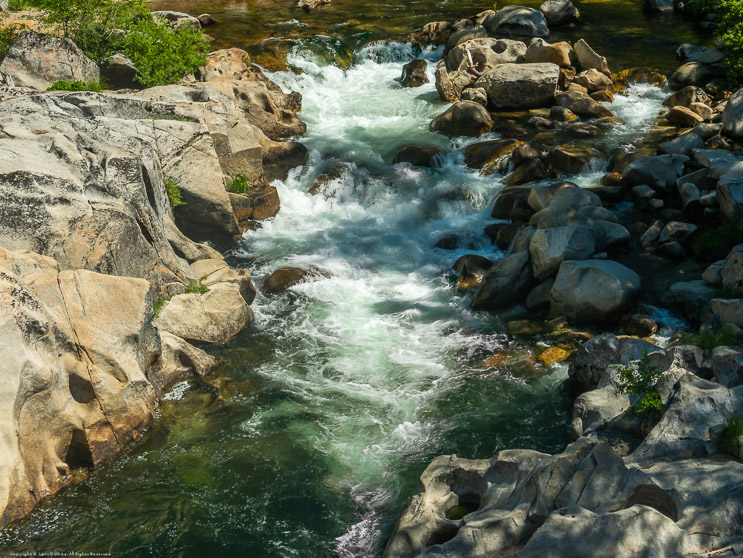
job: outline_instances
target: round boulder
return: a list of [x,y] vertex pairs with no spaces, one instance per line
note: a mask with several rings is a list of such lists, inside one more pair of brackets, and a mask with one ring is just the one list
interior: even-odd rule
[[583,323],[615,323],[635,307],[640,297],[641,281],[639,276],[632,270],[616,262],[609,260],[587,260],[585,261],[565,261],[561,264],[550,294],[550,315],[555,316],[564,316],[573,321]]
[[430,126],[431,131],[451,136],[461,136],[478,137],[489,131],[493,125],[493,121],[489,112],[481,105],[473,101],[461,101],[456,103],[440,115],[433,119]]
[[415,59],[403,66],[401,81],[402,85],[406,87],[419,87],[429,82],[427,74],[427,61],[420,59]]
[[549,0],[540,5],[540,10],[543,14],[547,22],[550,26],[555,26],[568,25],[577,22],[580,16],[579,10],[574,6],[570,0]]
[[485,21],[485,25],[491,35],[498,36],[520,36],[545,37],[549,35],[549,29],[545,17],[542,13],[535,9],[522,6],[511,5],[502,8]]

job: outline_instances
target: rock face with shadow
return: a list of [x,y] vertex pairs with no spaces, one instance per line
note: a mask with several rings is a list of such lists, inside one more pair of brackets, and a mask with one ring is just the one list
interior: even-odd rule
[[[743,390],[740,374],[719,384],[703,379],[732,360],[718,358],[695,347],[682,346],[650,353],[651,362],[665,372],[657,386],[664,404],[662,415],[644,426],[636,416],[624,413],[631,401],[625,395],[608,404],[615,391],[617,366],[611,364],[611,351],[604,351],[593,359],[594,372],[601,369],[601,379],[579,397],[574,410],[573,432],[575,440],[561,454],[550,455],[530,450],[502,450],[488,460],[468,460],[446,455],[435,458],[421,477],[421,483],[390,538],[384,554],[385,558],[430,557],[466,557],[693,556],[734,556],[743,543],[740,518],[743,513],[743,458],[717,451],[714,439],[731,415],[743,411]],[[614,362],[625,361],[620,342],[603,341],[616,348]],[[726,348],[740,356],[742,348]],[[583,354],[582,367],[591,357]],[[571,376],[581,385],[580,375]]]

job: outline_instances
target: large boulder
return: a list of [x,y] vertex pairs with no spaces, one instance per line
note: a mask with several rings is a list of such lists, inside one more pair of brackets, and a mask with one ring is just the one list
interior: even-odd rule
[[540,5],[540,10],[544,15],[549,26],[557,26],[568,25],[577,22],[580,16],[578,8],[569,0],[548,0]]
[[26,29],[9,48],[0,66],[0,71],[11,77],[17,87],[26,87],[44,91],[59,81],[74,81],[91,82],[100,80],[100,71],[97,65],[84,54],[71,40],[47,35]]
[[543,14],[537,10],[528,7],[511,5],[500,9],[491,17],[486,20],[485,25],[491,35],[498,36],[514,36],[545,37],[550,34],[547,22]]
[[402,85],[406,87],[419,87],[429,82],[427,74],[427,69],[428,65],[426,61],[421,59],[415,59],[404,65],[401,78]]
[[598,54],[582,39],[581,39],[575,43],[574,50],[578,59],[578,64],[581,70],[584,71],[591,69],[596,69],[609,76],[611,75],[606,58]]
[[668,80],[668,85],[674,90],[679,90],[687,86],[703,86],[710,80],[724,75],[724,70],[718,67],[697,62],[687,62],[678,68],[671,76]]
[[475,86],[484,88],[487,92],[489,106],[495,109],[532,108],[546,106],[550,104],[555,94],[560,73],[557,65],[549,63],[536,63],[532,64],[501,64],[488,71],[475,82]]
[[582,323],[615,323],[636,306],[640,296],[641,281],[638,275],[628,268],[616,262],[608,260],[588,260],[586,261],[566,261],[561,264],[551,291],[550,314],[554,316],[565,316],[571,320]]
[[200,31],[202,27],[199,19],[186,13],[169,10],[161,10],[151,12],[154,20],[176,31],[186,30],[193,31]]
[[448,71],[467,70],[470,66],[470,57],[476,70],[482,72],[499,64],[523,62],[527,47],[523,42],[509,39],[479,38],[467,41],[458,45],[448,53],[445,60]]
[[440,98],[444,102],[454,103],[460,100],[463,90],[468,87],[475,81],[475,77],[467,71],[456,71],[449,73],[445,65],[441,64],[437,69],[435,73],[435,85]]
[[[0,247],[0,333],[4,341],[0,350],[3,365],[0,395],[0,528],[22,517],[41,499],[73,483],[76,470],[92,467],[120,452],[126,444],[140,436],[153,419],[156,397],[175,380],[191,373],[204,374],[214,363],[203,352],[182,342],[165,355],[157,329],[152,325],[153,303],[150,284],[142,279],[110,276],[83,270],[60,271],[56,260],[26,251],[10,251]],[[194,367],[182,356],[185,351],[193,357]]]
[[722,125],[723,123],[722,133],[729,137],[736,139],[743,138],[743,89],[739,89],[728,101],[722,113]]
[[722,282],[724,289],[743,298],[743,243],[733,248],[728,255],[723,266],[721,274],[722,276]]
[[528,251],[521,251],[505,258],[495,263],[493,267],[484,275],[479,288],[472,300],[471,307],[475,309],[495,310],[514,305],[522,299],[533,285],[533,278]]
[[521,141],[512,139],[501,139],[499,140],[491,140],[474,143],[466,147],[464,151],[465,162],[469,167],[481,170],[481,174],[486,175],[501,171],[509,155],[523,143]]
[[430,125],[430,131],[437,132],[445,135],[456,136],[464,136],[477,137],[489,131],[493,125],[493,121],[489,112],[481,105],[473,101],[461,101],[456,103],[440,115],[433,119]]
[[640,185],[644,184],[656,189],[667,190],[675,186],[676,180],[683,169],[683,165],[679,164],[677,159],[670,155],[659,155],[661,156],[647,157],[634,161],[624,168],[622,175],[623,180],[630,186]]
[[533,274],[536,281],[541,281],[555,275],[564,260],[584,260],[594,255],[595,245],[592,229],[586,226],[564,226],[547,229],[537,229],[531,239],[529,249],[531,255]]

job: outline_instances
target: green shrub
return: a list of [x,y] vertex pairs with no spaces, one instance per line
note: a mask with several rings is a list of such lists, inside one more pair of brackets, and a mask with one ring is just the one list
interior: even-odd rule
[[236,175],[229,188],[230,191],[236,193],[246,193],[252,186],[248,180],[247,177],[241,174]]
[[187,286],[187,292],[193,294],[204,294],[209,292],[209,288],[200,281],[198,282],[191,280]]
[[722,225],[715,229],[709,229],[703,232],[699,238],[695,246],[695,252],[697,257],[705,261],[714,261],[725,258],[733,247],[743,242],[743,218],[737,217],[724,221]]
[[100,81],[92,81],[88,82],[78,81],[58,81],[46,90],[49,91],[88,91],[99,92],[103,90],[105,85]]
[[701,348],[709,352],[719,346],[736,346],[740,341],[740,336],[734,331],[724,326],[717,331],[709,330],[703,331],[697,334],[688,336],[686,342]]
[[663,406],[659,391],[655,387],[658,380],[663,376],[664,372],[660,371],[657,366],[651,365],[647,351],[642,358],[638,361],[636,367],[631,366],[622,366],[618,370],[617,392],[637,397],[630,410],[631,413],[645,415],[656,413],[662,410]]
[[737,84],[743,84],[743,0],[719,0],[719,24],[715,35],[717,39],[723,43],[723,49],[726,54],[726,58],[729,65],[728,72],[728,78],[733,82]]
[[10,47],[25,28],[27,26],[20,24],[11,25],[0,27],[0,63],[4,59]]
[[186,29],[177,31],[155,22],[147,8],[145,0],[35,0],[44,13],[44,22],[57,30],[61,35],[72,40],[86,55],[99,64],[112,53],[121,52],[133,62],[138,70],[136,79],[144,87],[175,83],[185,75],[193,72],[205,62],[208,44],[201,30]]
[[176,181],[170,178],[166,178],[164,183],[171,207],[173,209],[179,206],[186,205],[186,202],[182,198],[182,190],[180,184]]
[[724,429],[719,434],[716,441],[718,449],[731,454],[737,457],[740,451],[739,437],[743,435],[743,416],[735,415],[728,420]]
[[166,303],[170,301],[170,297],[160,299],[156,300],[153,304],[153,308],[154,318],[156,318],[160,314]]
[[21,11],[36,7],[39,2],[32,0],[8,0],[8,11]]

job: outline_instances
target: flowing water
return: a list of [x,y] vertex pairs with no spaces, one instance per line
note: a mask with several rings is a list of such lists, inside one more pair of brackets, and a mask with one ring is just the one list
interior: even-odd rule
[[[494,197],[501,186],[499,176],[483,177],[463,166],[461,150],[470,140],[453,140],[428,132],[430,119],[444,110],[432,85],[407,90],[398,84],[402,64],[412,57],[410,44],[370,45],[359,50],[350,69],[343,70],[317,56],[313,44],[297,45],[289,56],[289,64],[298,71],[271,74],[276,83],[303,94],[310,162],[277,185],[282,211],[226,254],[233,265],[251,269],[258,286],[277,268],[289,265],[314,268],[319,275],[282,296],[256,298],[256,325],[213,353],[225,359],[214,386],[177,386],[160,407],[155,425],[120,457],[90,473],[87,479],[38,507],[29,518],[0,532],[0,549],[6,552],[111,552],[116,556],[372,556],[378,553],[430,458],[443,453],[482,459],[503,448],[524,447],[557,452],[568,442],[570,404],[557,388],[567,371],[563,364],[550,368],[530,364],[530,355],[549,345],[545,340],[527,341],[507,337],[502,317],[469,311],[467,298],[452,289],[450,267],[464,253],[503,257],[483,233]],[[665,94],[655,87],[637,84],[610,106],[624,122],[606,130],[597,143],[614,147],[633,143],[651,128]],[[436,145],[445,152],[432,171],[390,163],[395,147],[409,143]],[[505,350],[522,355],[525,366],[482,364],[490,354]],[[322,196],[306,193],[319,175],[331,169],[337,172]],[[447,234],[457,234],[461,248],[452,252],[434,247]],[[600,172],[598,166],[575,178],[581,184],[593,183]],[[430,76],[438,53],[428,52]]]

